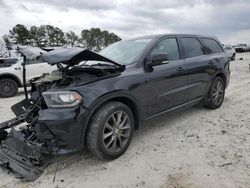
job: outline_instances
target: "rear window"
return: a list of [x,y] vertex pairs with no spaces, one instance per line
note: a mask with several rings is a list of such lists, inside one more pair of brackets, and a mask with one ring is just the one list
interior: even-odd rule
[[222,48],[221,47],[218,43],[218,42],[212,39],[210,39],[202,38],[202,40],[208,49],[207,48],[209,54],[210,53],[219,53],[223,52]]
[[203,55],[205,54],[204,51],[203,47],[197,38],[189,37],[184,37],[180,38],[184,52],[184,54],[185,58],[189,58]]

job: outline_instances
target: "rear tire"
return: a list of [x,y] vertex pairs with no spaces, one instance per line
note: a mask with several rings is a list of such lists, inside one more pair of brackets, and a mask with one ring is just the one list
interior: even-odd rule
[[87,146],[90,152],[100,159],[115,159],[122,155],[127,149],[132,139],[134,130],[134,120],[133,115],[129,107],[122,103],[118,102],[112,102],[114,101],[103,104],[95,113],[92,118],[88,128],[87,137]]
[[219,108],[222,104],[224,100],[225,90],[225,84],[222,78],[220,77],[216,77],[213,82],[210,88],[208,95],[203,104],[204,104],[204,106],[211,109],[215,109]]
[[12,97],[16,95],[18,91],[18,85],[14,80],[7,78],[3,78],[5,79],[1,79],[0,82],[0,97],[9,98],[7,97]]
[[232,61],[236,60],[235,59],[235,54],[233,54],[231,58]]

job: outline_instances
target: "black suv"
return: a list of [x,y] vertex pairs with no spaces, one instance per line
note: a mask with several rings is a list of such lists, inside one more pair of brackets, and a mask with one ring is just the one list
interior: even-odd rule
[[[164,113],[179,109],[186,108],[201,102],[206,107],[213,109],[219,108],[223,102],[226,88],[229,82],[230,75],[229,60],[220,42],[214,37],[191,35],[155,35],[117,42],[106,48],[98,54],[81,48],[59,49],[44,54],[42,58],[50,64],[58,66],[58,70],[46,75],[31,80],[31,97],[20,102],[11,108],[17,117],[0,125],[2,143],[0,151],[0,162],[28,179],[33,180],[41,173],[40,166],[50,156],[61,154],[66,154],[81,150],[86,147],[92,153],[99,158],[114,159],[123,154],[128,147],[133,136],[134,130],[140,128],[143,121]],[[13,128],[9,134],[4,130],[24,122],[28,123],[26,127],[18,131]]]

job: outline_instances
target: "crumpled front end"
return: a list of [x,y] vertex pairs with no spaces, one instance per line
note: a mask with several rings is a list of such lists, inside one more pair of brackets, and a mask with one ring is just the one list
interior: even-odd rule
[[[83,148],[83,144],[81,135],[84,122],[88,113],[87,110],[80,106],[74,108],[62,109],[40,109],[42,104],[32,103],[28,100],[23,100],[12,107],[12,109],[17,116],[10,120],[0,124],[0,164],[14,173],[18,177],[29,181],[33,181],[37,179],[55,156],[63,154],[67,154],[79,151]],[[9,132],[5,131],[9,129],[11,130]]]
[[34,118],[38,111],[37,103],[32,103],[28,100],[23,100],[12,107],[13,112],[17,115],[16,117],[0,124],[0,164],[4,167],[11,171],[18,177],[23,178],[29,181],[33,181],[39,177],[42,174],[43,170],[47,165],[49,161],[50,154],[52,150],[52,143],[46,142],[46,140],[40,140],[37,135],[34,129],[34,125],[36,124],[36,118]]
[[48,163],[48,152],[44,146],[38,142],[30,140],[24,138],[23,135],[17,132],[16,132],[13,128],[7,138],[3,141],[1,142],[0,151],[0,162],[2,166],[12,171],[18,177],[23,178],[29,181],[33,181],[37,179],[42,173],[44,169],[47,165],[46,160]]
[[[78,48],[74,49],[63,49],[57,50],[44,54],[43,58],[51,64],[57,64],[58,69],[49,74],[45,74],[30,81],[31,90],[29,99],[25,99],[11,107],[12,111],[15,113],[16,117],[0,124],[0,164],[8,169],[12,171],[20,177],[30,181],[34,181],[42,174],[43,170],[49,163],[51,158],[56,155],[64,154],[68,154],[79,151],[84,148],[84,138],[83,134],[86,129],[86,121],[89,117],[89,113],[88,109],[84,107],[84,96],[76,89],[83,85],[104,79],[110,78],[112,76],[118,76],[124,69],[124,67],[100,55],[90,51]],[[87,60],[110,62],[113,65],[102,64],[84,65],[86,64],[78,65],[83,61],[89,61]]]

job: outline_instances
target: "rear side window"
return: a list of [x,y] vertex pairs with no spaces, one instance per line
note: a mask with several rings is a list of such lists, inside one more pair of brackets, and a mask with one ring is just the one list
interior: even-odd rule
[[223,52],[222,48],[220,46],[217,41],[216,41],[212,39],[210,39],[202,38],[202,40],[208,49],[207,48],[209,54],[210,53],[219,53]]
[[189,37],[184,37],[180,38],[184,52],[184,54],[185,58],[189,58],[203,55],[205,54],[204,51],[203,47],[197,38]]
[[180,58],[179,50],[176,38],[166,38],[168,39],[164,39],[160,41],[152,51],[151,54],[167,54],[170,61],[179,60]]

